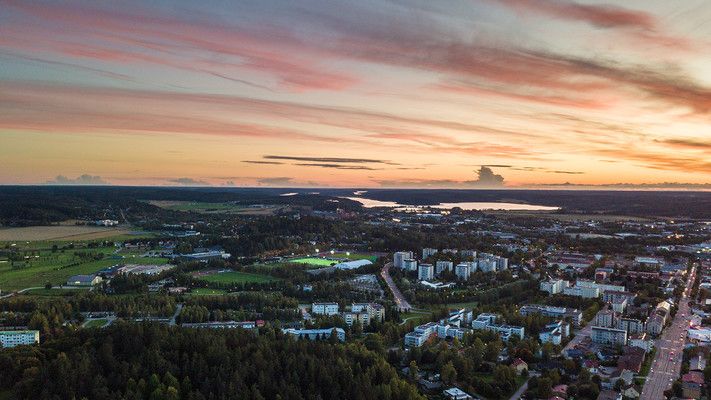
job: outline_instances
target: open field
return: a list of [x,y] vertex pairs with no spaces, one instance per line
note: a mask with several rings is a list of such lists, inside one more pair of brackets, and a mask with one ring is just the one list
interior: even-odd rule
[[88,321],[82,326],[85,328],[100,328],[104,326],[108,323],[108,319],[95,319]]
[[217,273],[201,276],[198,278],[210,282],[230,284],[239,283],[264,283],[274,281],[279,279],[266,275],[255,274],[235,271]]
[[195,295],[221,295],[228,294],[226,290],[219,289],[201,288],[194,288],[190,293],[190,294]]
[[0,242],[5,241],[40,241],[44,240],[59,241],[86,240],[95,240],[108,238],[114,236],[129,235],[132,230],[125,228],[113,228],[93,226],[72,226],[61,225],[57,226],[43,226],[8,228],[0,228]]
[[148,203],[159,207],[175,211],[193,212],[202,213],[223,213],[232,214],[255,215],[272,215],[277,211],[282,209],[286,206],[271,206],[267,205],[262,207],[253,207],[231,203],[216,203],[202,202],[180,201],[173,201],[151,200]]
[[21,248],[22,259],[13,262],[5,258],[0,258],[0,289],[7,291],[17,290],[32,287],[42,287],[48,282],[55,286],[63,285],[70,276],[81,274],[91,274],[116,264],[164,264],[169,260],[161,258],[149,258],[128,254],[124,258],[114,253],[115,247],[102,247],[90,249],[68,249],[64,251],[59,250],[54,253],[49,249],[30,246],[26,248]]
[[36,296],[48,296],[55,297],[70,296],[74,295],[78,293],[85,292],[89,290],[89,288],[83,289],[72,289],[56,288],[48,289],[42,288],[40,289],[33,289],[23,292],[23,295]]
[[288,260],[289,263],[306,264],[311,266],[324,267],[330,266],[339,262],[315,257],[304,257],[300,258]]

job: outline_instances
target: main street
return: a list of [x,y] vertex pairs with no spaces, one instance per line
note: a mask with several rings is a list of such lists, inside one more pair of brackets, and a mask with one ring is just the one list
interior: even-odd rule
[[408,311],[412,308],[408,302],[397,287],[389,273],[389,269],[394,263],[386,263],[381,271],[381,276],[385,281],[393,295],[394,299],[399,311]]
[[670,388],[672,384],[680,375],[683,351],[690,319],[689,297],[695,278],[696,266],[693,266],[687,281],[686,287],[680,299],[676,315],[670,326],[665,329],[656,344],[656,354],[639,400],[655,400],[664,399],[664,391]]

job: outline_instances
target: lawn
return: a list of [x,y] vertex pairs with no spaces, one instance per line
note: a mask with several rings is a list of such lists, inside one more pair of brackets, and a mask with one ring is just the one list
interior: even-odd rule
[[86,322],[83,326],[85,328],[100,328],[104,326],[108,323],[108,319],[94,319]]
[[279,279],[266,275],[232,271],[229,272],[217,273],[210,275],[200,277],[200,279],[210,282],[230,284],[239,283],[264,283],[278,280]]
[[197,295],[223,295],[227,293],[227,291],[225,290],[220,289],[200,288],[194,288],[190,293],[190,294]]
[[89,288],[85,289],[62,289],[58,288],[48,289],[43,288],[41,289],[32,289],[22,293],[23,295],[36,296],[50,296],[55,297],[68,296],[72,296],[78,293],[85,292],[89,290]]
[[[110,246],[90,249],[84,248],[70,249],[53,252],[49,249],[43,249],[30,245],[21,249],[25,258],[20,261],[15,261],[15,267],[8,259],[0,259],[0,290],[9,291],[33,287],[44,287],[48,281],[55,286],[63,285],[70,276],[81,274],[91,274],[116,264],[165,264],[169,260],[160,258],[146,258],[133,255],[122,259],[111,258],[116,248]],[[102,253],[104,258],[96,260],[86,255]]]
[[305,264],[312,266],[323,267],[327,267],[338,263],[337,261],[329,260],[321,258],[313,257],[306,257],[302,258],[293,259],[289,260],[290,263]]

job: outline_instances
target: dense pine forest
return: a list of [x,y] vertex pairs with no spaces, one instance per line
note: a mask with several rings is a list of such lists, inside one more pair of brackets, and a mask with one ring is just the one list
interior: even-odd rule
[[299,341],[285,336],[279,331],[268,329],[256,333],[234,330],[197,330],[173,328],[161,325],[118,323],[105,330],[81,330],[69,335],[58,337],[38,347],[24,347],[0,352],[0,388],[10,391],[18,399],[210,399],[421,399],[414,386],[401,379],[381,354],[370,351],[361,344]]

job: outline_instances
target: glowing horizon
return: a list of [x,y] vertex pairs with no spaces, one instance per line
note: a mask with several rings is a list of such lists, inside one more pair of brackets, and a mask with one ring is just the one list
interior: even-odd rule
[[711,181],[711,30],[711,7],[702,1],[626,1],[623,6],[602,2],[562,0],[464,0],[448,2],[390,0],[351,2],[312,0],[289,2],[273,0],[223,6],[185,2],[62,3],[0,0],[0,184],[80,184],[329,187],[428,187],[461,188],[559,186],[573,188],[612,184],[668,184],[641,188],[702,188]]

